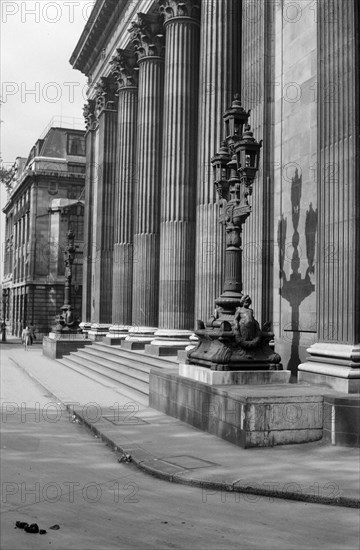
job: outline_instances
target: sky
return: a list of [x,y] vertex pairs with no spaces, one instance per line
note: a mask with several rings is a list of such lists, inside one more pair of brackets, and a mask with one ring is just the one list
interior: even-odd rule
[[[69,60],[84,28],[96,0],[39,0],[2,0],[0,4],[1,10],[1,57],[0,61],[1,81],[0,150],[4,165],[11,166],[17,156],[27,157],[32,147],[48,125],[53,117],[69,123],[70,127],[83,127],[82,107],[86,100],[86,77],[71,67]],[[4,216],[1,211],[1,232],[0,239],[3,252],[4,230]],[[1,210],[6,202],[6,192],[1,185]],[[4,271],[0,265],[0,280]],[[4,257],[1,253],[1,264]]]

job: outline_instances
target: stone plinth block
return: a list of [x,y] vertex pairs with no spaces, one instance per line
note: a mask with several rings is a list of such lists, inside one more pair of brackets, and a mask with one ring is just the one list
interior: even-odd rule
[[330,444],[353,447],[360,447],[360,395],[339,396],[329,395],[324,395],[324,409],[323,414],[324,424],[323,428],[324,432],[323,436],[324,440]]
[[323,432],[323,398],[321,389],[291,384],[265,385],[229,386],[225,388],[213,386],[174,374],[170,371],[164,369],[150,371],[150,381],[149,404],[152,407],[202,430],[213,434],[244,448],[257,447],[267,447],[282,444],[304,443],[321,439]]
[[310,355],[306,362],[298,366],[298,380],[302,382],[306,382],[311,384],[327,386],[340,392],[349,393],[360,393],[360,345],[355,346],[342,344],[316,343],[306,350]]
[[107,334],[111,325],[109,324],[101,324],[95,323],[91,325],[91,329],[89,330],[88,335],[89,339],[93,341],[101,341]]
[[260,371],[213,371],[205,367],[181,363],[179,366],[179,375],[200,382],[211,385],[255,385],[278,384],[286,384],[290,382],[291,371],[287,370],[279,371]]
[[91,344],[90,340],[85,338],[85,334],[78,334],[62,336],[51,332],[48,336],[43,337],[43,354],[47,357],[54,359],[58,359],[85,346]]
[[157,330],[157,328],[153,327],[136,326],[129,328],[129,335],[121,342],[121,347],[128,350],[144,350],[146,345],[152,341]]
[[151,344],[146,346],[146,352],[152,355],[161,356],[177,355],[178,351],[186,349],[189,345],[190,338],[194,335],[191,331],[183,330],[176,330],[158,329],[155,334],[155,338],[152,339]]
[[123,325],[111,325],[108,332],[103,340],[103,342],[109,345],[120,345],[124,339],[128,336],[129,332],[129,326]]
[[89,322],[81,322],[79,325],[79,327],[82,331],[85,336],[88,337],[88,332],[90,331],[91,327],[91,323]]

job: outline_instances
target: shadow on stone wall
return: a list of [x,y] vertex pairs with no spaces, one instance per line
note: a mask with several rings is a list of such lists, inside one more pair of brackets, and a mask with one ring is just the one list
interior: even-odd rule
[[302,178],[296,169],[291,186],[292,220],[293,228],[292,243],[293,251],[291,261],[291,272],[288,280],[284,268],[284,262],[287,257],[286,254],[287,246],[286,242],[287,226],[287,219],[282,215],[278,223],[278,234],[279,262],[281,286],[279,290],[280,295],[288,302],[291,308],[291,325],[287,334],[291,340],[291,352],[289,362],[287,368],[291,370],[292,376],[296,376],[297,372],[297,368],[300,363],[299,348],[301,329],[299,321],[301,303],[314,292],[315,286],[310,279],[310,274],[314,274],[315,269],[314,264],[316,240],[317,220],[317,210],[313,209],[312,203],[309,204],[309,208],[306,213],[305,226],[305,232],[306,254],[308,265],[303,279],[300,271],[300,262],[301,248],[299,248],[300,236],[298,232],[298,228],[301,210],[300,206],[301,202],[302,182]]

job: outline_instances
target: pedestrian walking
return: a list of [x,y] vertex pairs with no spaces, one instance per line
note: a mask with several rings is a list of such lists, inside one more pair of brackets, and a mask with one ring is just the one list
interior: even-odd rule
[[6,323],[4,319],[1,324],[1,330],[2,342],[6,342]]
[[23,341],[25,351],[28,351],[28,346],[31,345],[30,336],[30,331],[28,326],[26,326],[24,330],[22,332],[22,343]]
[[33,343],[35,339],[36,341],[35,329],[34,325],[30,324],[28,328],[29,328],[30,344],[31,346]]

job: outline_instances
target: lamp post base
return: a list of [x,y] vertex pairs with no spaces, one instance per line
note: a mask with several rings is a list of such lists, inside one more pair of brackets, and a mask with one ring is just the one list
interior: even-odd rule
[[253,311],[250,307],[251,299],[247,296],[242,296],[239,307],[234,308],[232,315],[219,306],[212,319],[207,322],[206,326],[202,321],[198,321],[198,328],[195,332],[199,339],[198,345],[188,352],[186,363],[206,367],[212,370],[219,371],[250,370],[282,370],[281,358],[269,345],[274,335],[264,326],[262,331],[258,323],[254,318]]

